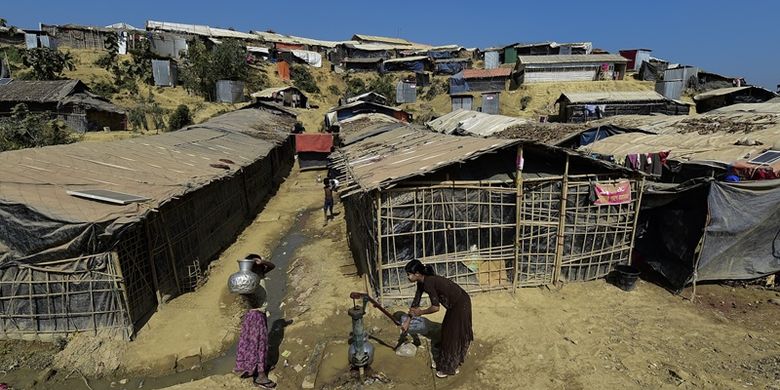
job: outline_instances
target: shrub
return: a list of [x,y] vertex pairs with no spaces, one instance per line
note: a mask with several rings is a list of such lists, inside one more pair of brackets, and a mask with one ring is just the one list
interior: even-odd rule
[[526,110],[529,104],[532,99],[532,97],[526,95],[521,98],[520,101],[521,110]]
[[178,130],[193,123],[192,115],[187,105],[180,104],[170,116],[168,122],[168,130],[171,131]]
[[52,115],[40,113],[30,113],[25,103],[14,106],[10,117],[0,120],[0,151],[71,143],[78,140],[78,136],[61,121],[57,120]]
[[320,90],[314,78],[306,66],[298,64],[294,64],[291,69],[291,79],[293,80],[293,84],[298,88],[303,91],[311,93],[320,93]]
[[62,78],[62,72],[65,70],[75,70],[73,58],[70,53],[61,52],[53,49],[43,47],[26,50],[22,56],[23,64],[30,69],[29,75],[31,79],[38,80],[53,80]]
[[186,89],[210,100],[214,100],[215,94],[216,80],[228,80],[247,81],[249,70],[246,60],[246,48],[237,40],[226,39],[212,50],[208,50],[200,40],[195,40],[189,45],[187,53],[183,57],[183,63],[180,70],[182,84]]
[[328,91],[331,95],[336,96],[340,96],[341,94],[341,92],[337,85],[331,85],[328,87]]
[[393,77],[389,75],[382,75],[371,80],[367,86],[369,91],[373,91],[380,94],[393,100],[396,92],[396,88]]
[[368,92],[368,87],[363,80],[358,78],[354,78],[347,76],[345,79],[346,87],[347,87],[346,91],[346,95],[349,97],[356,96]]

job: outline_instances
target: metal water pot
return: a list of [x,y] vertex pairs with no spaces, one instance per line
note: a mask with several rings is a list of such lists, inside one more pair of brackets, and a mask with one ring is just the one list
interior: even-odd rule
[[231,275],[228,280],[228,288],[231,293],[242,294],[251,294],[257,289],[261,277],[252,271],[252,267],[255,261],[251,259],[242,259],[238,260],[239,266],[239,271]]

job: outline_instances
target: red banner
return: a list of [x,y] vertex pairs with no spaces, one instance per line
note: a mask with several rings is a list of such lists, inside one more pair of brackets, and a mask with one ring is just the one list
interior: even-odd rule
[[622,180],[614,184],[602,184],[596,183],[594,188],[596,199],[594,203],[596,205],[616,205],[630,203],[631,201],[631,186],[629,180]]

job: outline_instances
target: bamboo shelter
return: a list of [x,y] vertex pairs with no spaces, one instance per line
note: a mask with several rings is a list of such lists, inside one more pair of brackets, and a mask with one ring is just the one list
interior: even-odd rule
[[[273,108],[266,107],[240,110],[218,116],[206,122],[161,135],[95,144],[81,143],[0,153],[0,214],[2,218],[0,242],[0,338],[44,338],[88,331],[113,331],[128,338],[167,300],[194,289],[202,276],[201,270],[222,250],[259,211],[267,198],[293,165],[293,151],[290,131],[295,121],[295,115]],[[138,195],[139,201],[126,202],[105,195],[109,190],[115,196]]]
[[337,150],[332,156],[333,167],[341,173],[346,186],[341,192],[349,232],[350,246],[359,268],[366,276],[374,292],[384,301],[408,300],[414,295],[414,286],[408,282],[403,267],[407,261],[416,258],[435,267],[436,273],[455,281],[470,293],[596,279],[606,276],[616,265],[629,263],[637,212],[641,200],[642,182],[635,174],[620,167],[559,148],[530,142],[449,136],[398,123],[394,129],[377,134]]

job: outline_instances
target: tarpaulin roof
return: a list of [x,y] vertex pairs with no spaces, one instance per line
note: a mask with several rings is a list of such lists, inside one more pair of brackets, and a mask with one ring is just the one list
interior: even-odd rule
[[409,57],[402,57],[393,59],[389,59],[384,61],[385,64],[392,63],[402,63],[406,62],[423,61],[427,60],[429,58],[426,56],[411,56]]
[[397,38],[386,37],[361,34],[355,34],[352,38],[352,40],[363,41],[376,42],[410,46],[411,45],[418,45],[405,39]]
[[0,101],[41,102],[39,103],[56,102],[60,102],[66,97],[75,92],[81,92],[89,89],[79,80],[49,80],[43,81],[14,80],[4,85],[0,85]]
[[512,69],[499,67],[494,69],[463,69],[463,79],[478,78],[484,78],[507,77],[511,75]]
[[609,54],[587,54],[585,55],[540,55],[518,56],[518,64],[531,65],[548,65],[568,63],[625,63],[629,60],[619,55]]
[[257,36],[253,34],[219,28],[215,28],[205,25],[186,24],[182,23],[168,22],[164,22],[149,20],[146,23],[146,30],[152,30],[165,31],[177,33],[183,33],[208,37],[221,38],[228,38],[252,40],[258,40]]
[[296,134],[295,140],[296,152],[309,152],[330,153],[333,146],[333,134],[317,133],[305,133],[303,134]]
[[721,88],[708,91],[695,95],[693,98],[694,101],[697,101],[719,96],[723,96],[742,91],[752,89],[760,90],[766,93],[771,94],[775,93],[763,88],[752,86],[745,86],[743,87],[737,87]]
[[668,100],[656,91],[613,91],[591,92],[562,92],[557,102],[564,101],[577,104],[592,103],[623,102],[632,102],[663,101]]
[[381,133],[336,151],[346,163],[351,174],[351,179],[363,192],[385,187],[395,182],[411,177],[425,174],[455,163],[472,159],[489,152],[518,143],[520,141],[450,136],[433,132],[408,125],[400,125],[392,130]]
[[[0,236],[0,261],[27,256],[69,243],[91,225],[98,224],[106,229],[100,233],[110,234],[129,223],[139,220],[147,213],[172,199],[230,175],[267,155],[275,146],[287,139],[295,117],[272,109],[244,109],[219,116],[201,124],[190,126],[178,131],[152,136],[100,143],[78,143],[4,152],[0,153],[0,218],[4,234]],[[142,196],[150,200],[139,204],[117,205],[83,199],[68,195],[67,190],[101,189]],[[56,232],[31,242],[24,238],[42,234],[52,229]],[[211,165],[222,164],[223,168]]]
[[298,88],[291,86],[286,86],[280,87],[267,88],[257,92],[252,93],[250,96],[254,98],[272,98],[280,92],[285,91],[293,91],[305,96]]
[[526,123],[529,121],[521,118],[498,115],[494,115],[462,109],[458,109],[426,123],[427,127],[436,132],[447,134],[461,133],[471,135],[487,137],[503,131],[511,127]]
[[317,46],[329,48],[333,48],[342,43],[338,41],[326,41],[300,37],[268,32],[256,31],[251,31],[251,33],[259,37],[265,42],[289,44],[307,45],[312,46]]
[[780,145],[780,103],[767,102],[736,104],[695,116],[617,116],[594,122],[592,126],[610,124],[628,129],[639,129],[653,134],[631,133],[616,135],[596,142],[583,148],[589,151],[618,158],[633,153],[651,153],[670,150],[669,158],[682,162],[715,162],[721,164],[728,164],[757,155],[774,145]]
[[[373,134],[336,150],[331,156],[334,166],[348,174],[342,193],[342,197],[383,188],[390,188],[398,182],[409,178],[429,174],[455,164],[467,162],[489,153],[495,152],[523,143],[532,148],[574,157],[577,163],[584,163],[590,166],[617,172],[632,173],[630,170],[605,161],[594,159],[566,149],[522,140],[468,137],[461,137],[437,133],[410,124],[387,124],[388,128]],[[528,171],[529,176],[544,173]],[[513,158],[510,165],[515,163]]]

